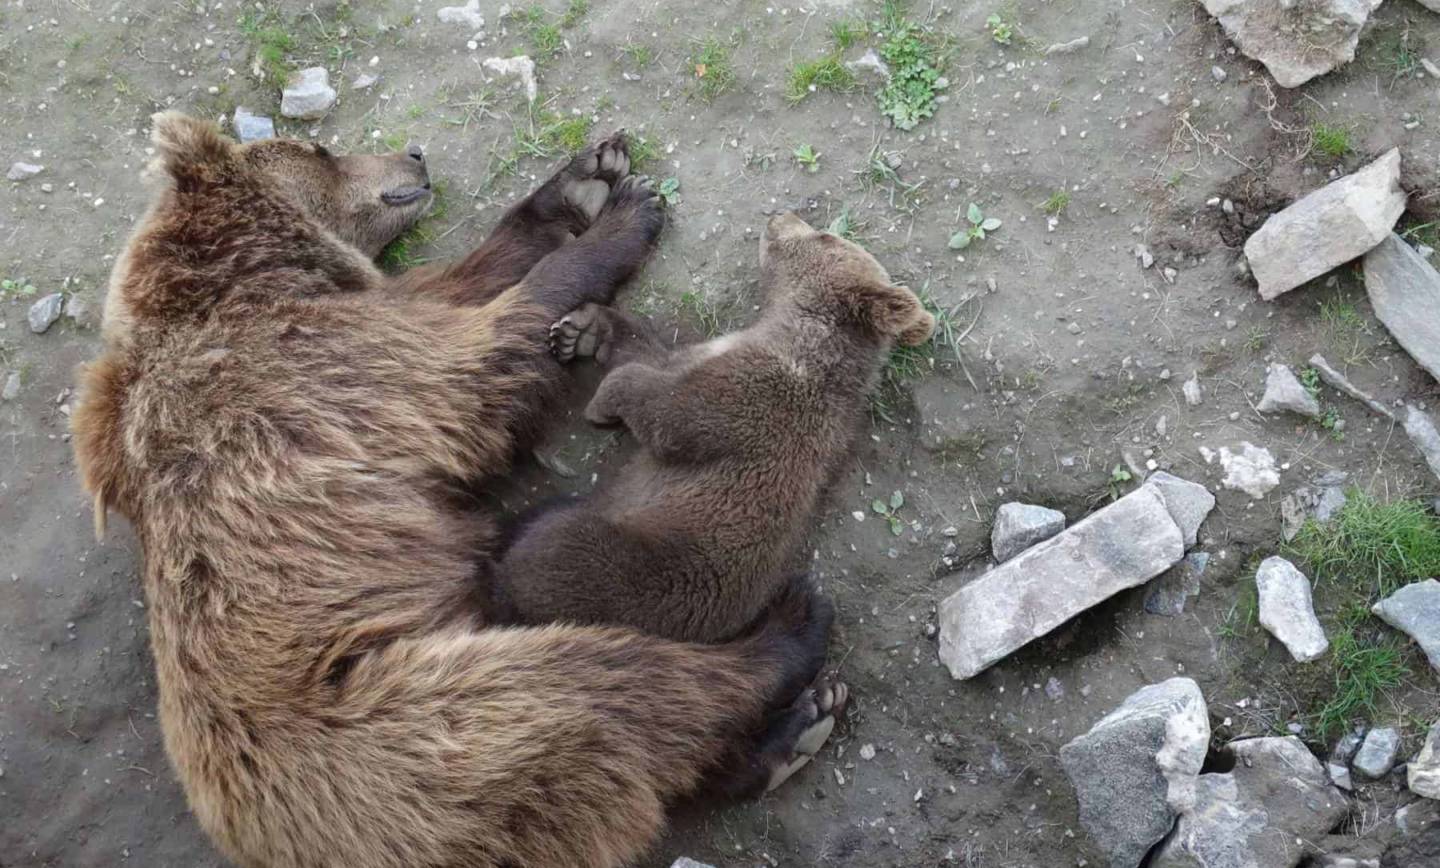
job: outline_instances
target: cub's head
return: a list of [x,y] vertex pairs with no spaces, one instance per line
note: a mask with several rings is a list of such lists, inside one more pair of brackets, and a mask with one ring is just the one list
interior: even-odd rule
[[929,340],[936,321],[909,287],[893,285],[887,272],[874,257],[857,244],[825,231],[816,230],[790,211],[771,218],[760,241],[762,284],[769,302],[788,301],[801,309],[856,324],[880,338],[913,346]]
[[321,145],[285,139],[268,139],[240,145],[222,135],[214,124],[173,112],[154,115],[152,137],[159,153],[159,167],[181,189],[198,189],[204,185],[267,178],[310,218],[372,258],[387,244],[418,221],[430,207],[433,195],[422,151],[415,145],[400,154],[374,155],[335,155]]

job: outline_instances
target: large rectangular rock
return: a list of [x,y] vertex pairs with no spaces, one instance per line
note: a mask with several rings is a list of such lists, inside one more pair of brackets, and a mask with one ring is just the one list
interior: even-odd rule
[[1420,254],[1398,236],[1392,233],[1364,257],[1363,266],[1365,285],[1376,316],[1412,358],[1435,378],[1440,381],[1440,273]]
[[1246,242],[1244,252],[1263,298],[1270,300],[1370,251],[1387,238],[1405,207],[1406,195],[1400,184],[1401,157],[1398,149],[1393,149],[1369,165],[1306,196],[1270,217]]
[[956,679],[968,678],[1114,594],[1150,580],[1178,562],[1213,501],[1203,487],[1166,474],[1161,481],[1145,485],[1048,540],[985,573],[947,598],[940,607],[940,658]]

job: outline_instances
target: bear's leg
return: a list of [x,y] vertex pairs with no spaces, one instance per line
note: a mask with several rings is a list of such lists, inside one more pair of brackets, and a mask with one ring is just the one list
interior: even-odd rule
[[419,267],[396,277],[391,290],[400,293],[415,293],[461,305],[482,305],[519,282],[543,257],[589,229],[605,206],[615,184],[628,175],[630,163],[625,135],[618,133],[583,150],[543,185],[506,211],[492,233],[478,248],[458,263]]
[[812,761],[830,736],[848,701],[848,687],[831,672],[820,675],[790,706],[768,714],[762,731],[752,739],[745,742],[702,784],[702,791],[717,793],[736,799],[750,798],[777,788]]
[[591,303],[572,310],[550,327],[550,350],[560,362],[567,363],[577,358],[592,358],[604,368],[614,368],[632,361],[646,360],[656,367],[666,367],[664,359],[672,350],[664,345],[648,320],[605,306]]

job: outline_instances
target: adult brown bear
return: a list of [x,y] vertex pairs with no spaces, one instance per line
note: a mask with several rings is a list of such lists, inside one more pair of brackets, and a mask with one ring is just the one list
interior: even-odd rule
[[637,857],[661,830],[664,804],[708,781],[734,791],[756,789],[803,757],[843,691],[824,678],[805,688],[822,663],[830,613],[800,582],[744,638],[719,646],[685,645],[625,630],[569,627],[485,628],[474,576],[497,536],[491,520],[463,509],[458,487],[501,471],[541,414],[562,373],[546,347],[549,324],[581,302],[605,302],[644,259],[664,220],[654,193],[632,175],[620,136],[588,149],[503,218],[491,238],[462,262],[385,279],[369,258],[422,214],[430,196],[423,156],[335,157],[315,145],[280,140],[237,146],[208,124],[169,112],[153,118],[162,189],[116,265],[107,301],[104,353],[87,368],[74,423],[76,455],[99,516],[112,507],[130,519],[140,540],[165,743],[200,822],[230,857],[247,866],[615,866]]

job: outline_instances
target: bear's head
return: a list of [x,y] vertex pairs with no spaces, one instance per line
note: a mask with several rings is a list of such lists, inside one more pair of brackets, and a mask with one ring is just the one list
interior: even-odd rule
[[892,284],[890,276],[881,264],[859,245],[826,231],[815,230],[791,211],[771,218],[760,240],[761,284],[768,303],[785,302],[821,316],[857,325],[883,340],[914,346],[928,341],[934,329],[935,318],[909,288]]
[[158,150],[158,169],[182,191],[203,192],[204,187],[265,179],[319,225],[373,259],[383,247],[423,217],[434,199],[422,151],[414,145],[401,154],[369,155],[335,155],[322,145],[286,139],[267,139],[241,145],[224,136],[214,124],[172,111],[153,115],[152,138]]

